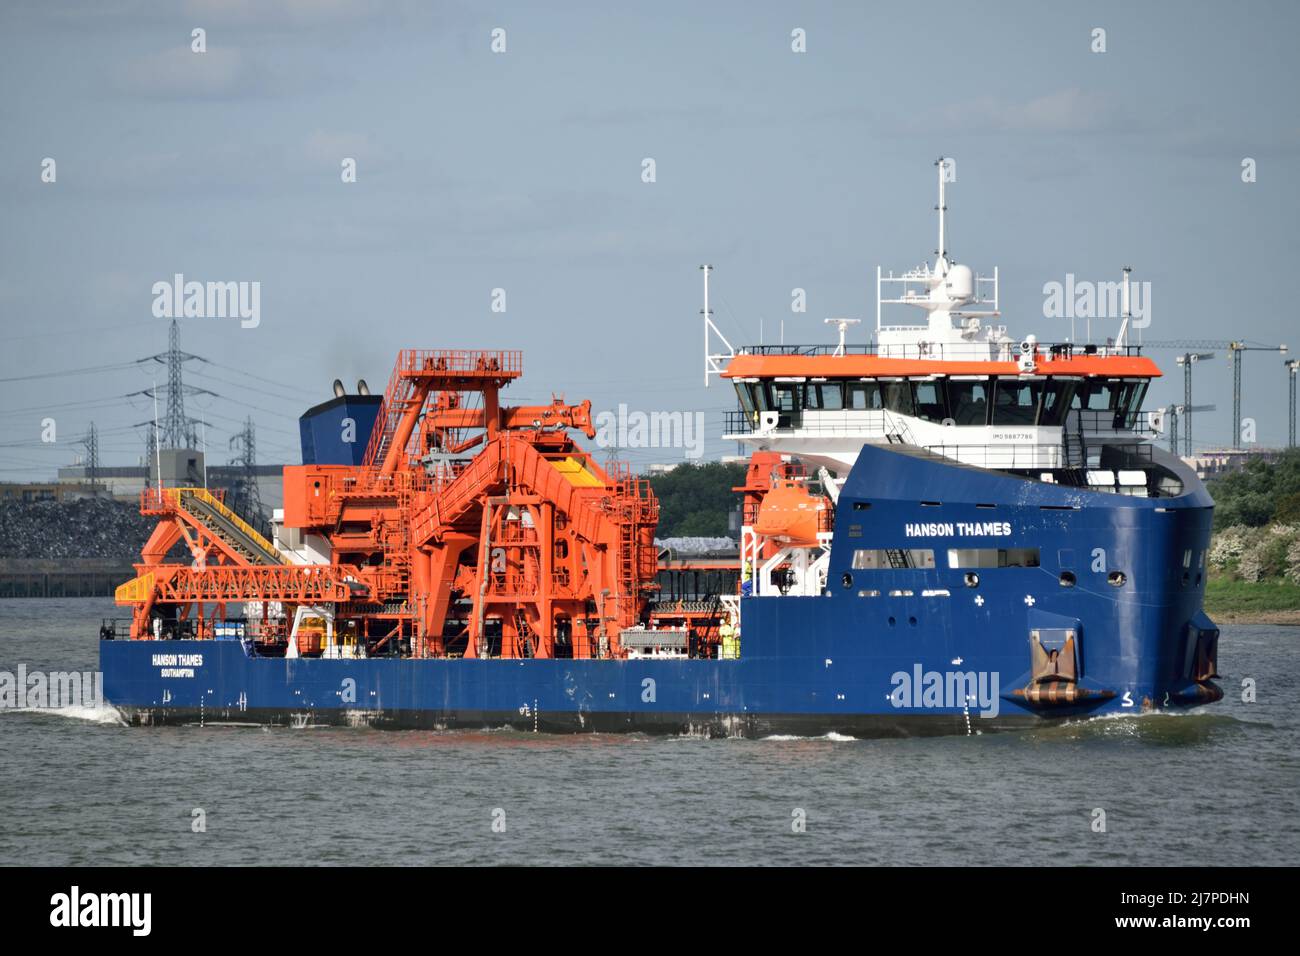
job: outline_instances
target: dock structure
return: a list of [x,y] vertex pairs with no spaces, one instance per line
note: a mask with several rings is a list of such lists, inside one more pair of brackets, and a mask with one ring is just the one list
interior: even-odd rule
[[11,562],[0,568],[0,598],[76,598],[113,596],[116,588],[124,578],[128,578],[135,573],[129,564],[112,567],[69,568],[51,569],[45,566],[50,562]]

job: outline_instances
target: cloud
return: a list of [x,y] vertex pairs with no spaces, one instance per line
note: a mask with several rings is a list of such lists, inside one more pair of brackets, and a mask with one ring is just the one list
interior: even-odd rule
[[1011,102],[991,96],[982,97],[946,107],[943,114],[948,128],[1009,132],[1085,132],[1108,128],[1114,129],[1128,125],[1128,116],[1103,96],[1074,87],[1018,102]]
[[239,49],[229,48],[211,49],[205,53],[194,53],[187,46],[137,57],[126,62],[116,72],[114,85],[120,92],[144,97],[217,99],[238,97],[268,91],[276,85],[270,71]]
[[386,4],[380,0],[187,0],[186,11],[202,25],[208,23],[234,25],[288,25],[297,26],[338,24],[370,19],[384,13],[386,7],[391,10],[392,4]]
[[369,135],[364,133],[336,132],[317,129],[310,134],[303,147],[303,156],[310,164],[337,167],[343,157],[356,158],[359,163],[376,164],[384,159],[384,153],[374,143]]
[[172,33],[186,38],[196,25],[227,41],[235,36],[258,42],[273,35],[282,40],[287,36],[301,41],[310,33],[314,43],[322,36],[352,37],[365,28],[454,31],[481,24],[483,14],[464,0],[441,0],[435,3],[424,0],[187,0],[178,3],[159,0],[61,0],[55,4],[44,0],[3,0],[0,4],[0,24],[11,33],[21,28],[30,34],[53,31],[55,36],[71,32],[92,33],[102,38],[115,34]]

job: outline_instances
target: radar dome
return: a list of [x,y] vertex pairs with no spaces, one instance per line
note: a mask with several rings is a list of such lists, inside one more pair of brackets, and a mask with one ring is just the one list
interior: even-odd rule
[[956,301],[973,299],[975,281],[973,272],[970,266],[958,264],[952,266],[946,275],[946,283],[950,299]]

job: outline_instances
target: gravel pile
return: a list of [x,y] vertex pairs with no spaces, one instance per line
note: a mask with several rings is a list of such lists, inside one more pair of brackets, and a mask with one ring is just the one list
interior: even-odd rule
[[129,564],[139,559],[140,549],[156,524],[157,519],[141,516],[137,504],[106,499],[83,499],[79,500],[0,503],[0,558],[61,560],[66,559],[101,559]]

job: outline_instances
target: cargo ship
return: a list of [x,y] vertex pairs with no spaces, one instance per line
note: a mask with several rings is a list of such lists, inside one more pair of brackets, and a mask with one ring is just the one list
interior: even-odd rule
[[[647,481],[623,465],[599,464],[576,436],[595,437],[590,403],[508,406],[502,394],[523,372],[520,352],[504,350],[402,350],[382,396],[344,390],[301,416],[302,464],[284,467],[284,504],[265,529],[204,487],[147,487],[139,506],[158,523],[116,599],[132,617],[100,626],[104,697],[132,724],[213,723],[700,734],[712,736],[969,734],[1073,719],[1209,705],[1223,694],[1214,683],[1219,632],[1202,608],[1213,503],[1194,471],[1152,442],[1157,424],[1141,407],[1158,367],[1128,340],[1129,320],[1104,344],[1013,339],[999,323],[997,283],[947,255],[944,160],[939,161],[939,244],[934,261],[898,275],[877,271],[877,330],[867,345],[848,342],[853,320],[835,320],[837,343],[731,348],[712,321],[704,266],[705,381],[716,375],[737,391],[723,436],[751,450],[738,498],[742,527],[729,585],[708,593],[682,584],[703,567],[657,550],[658,505]],[[883,306],[921,310],[924,320],[890,325]]]

